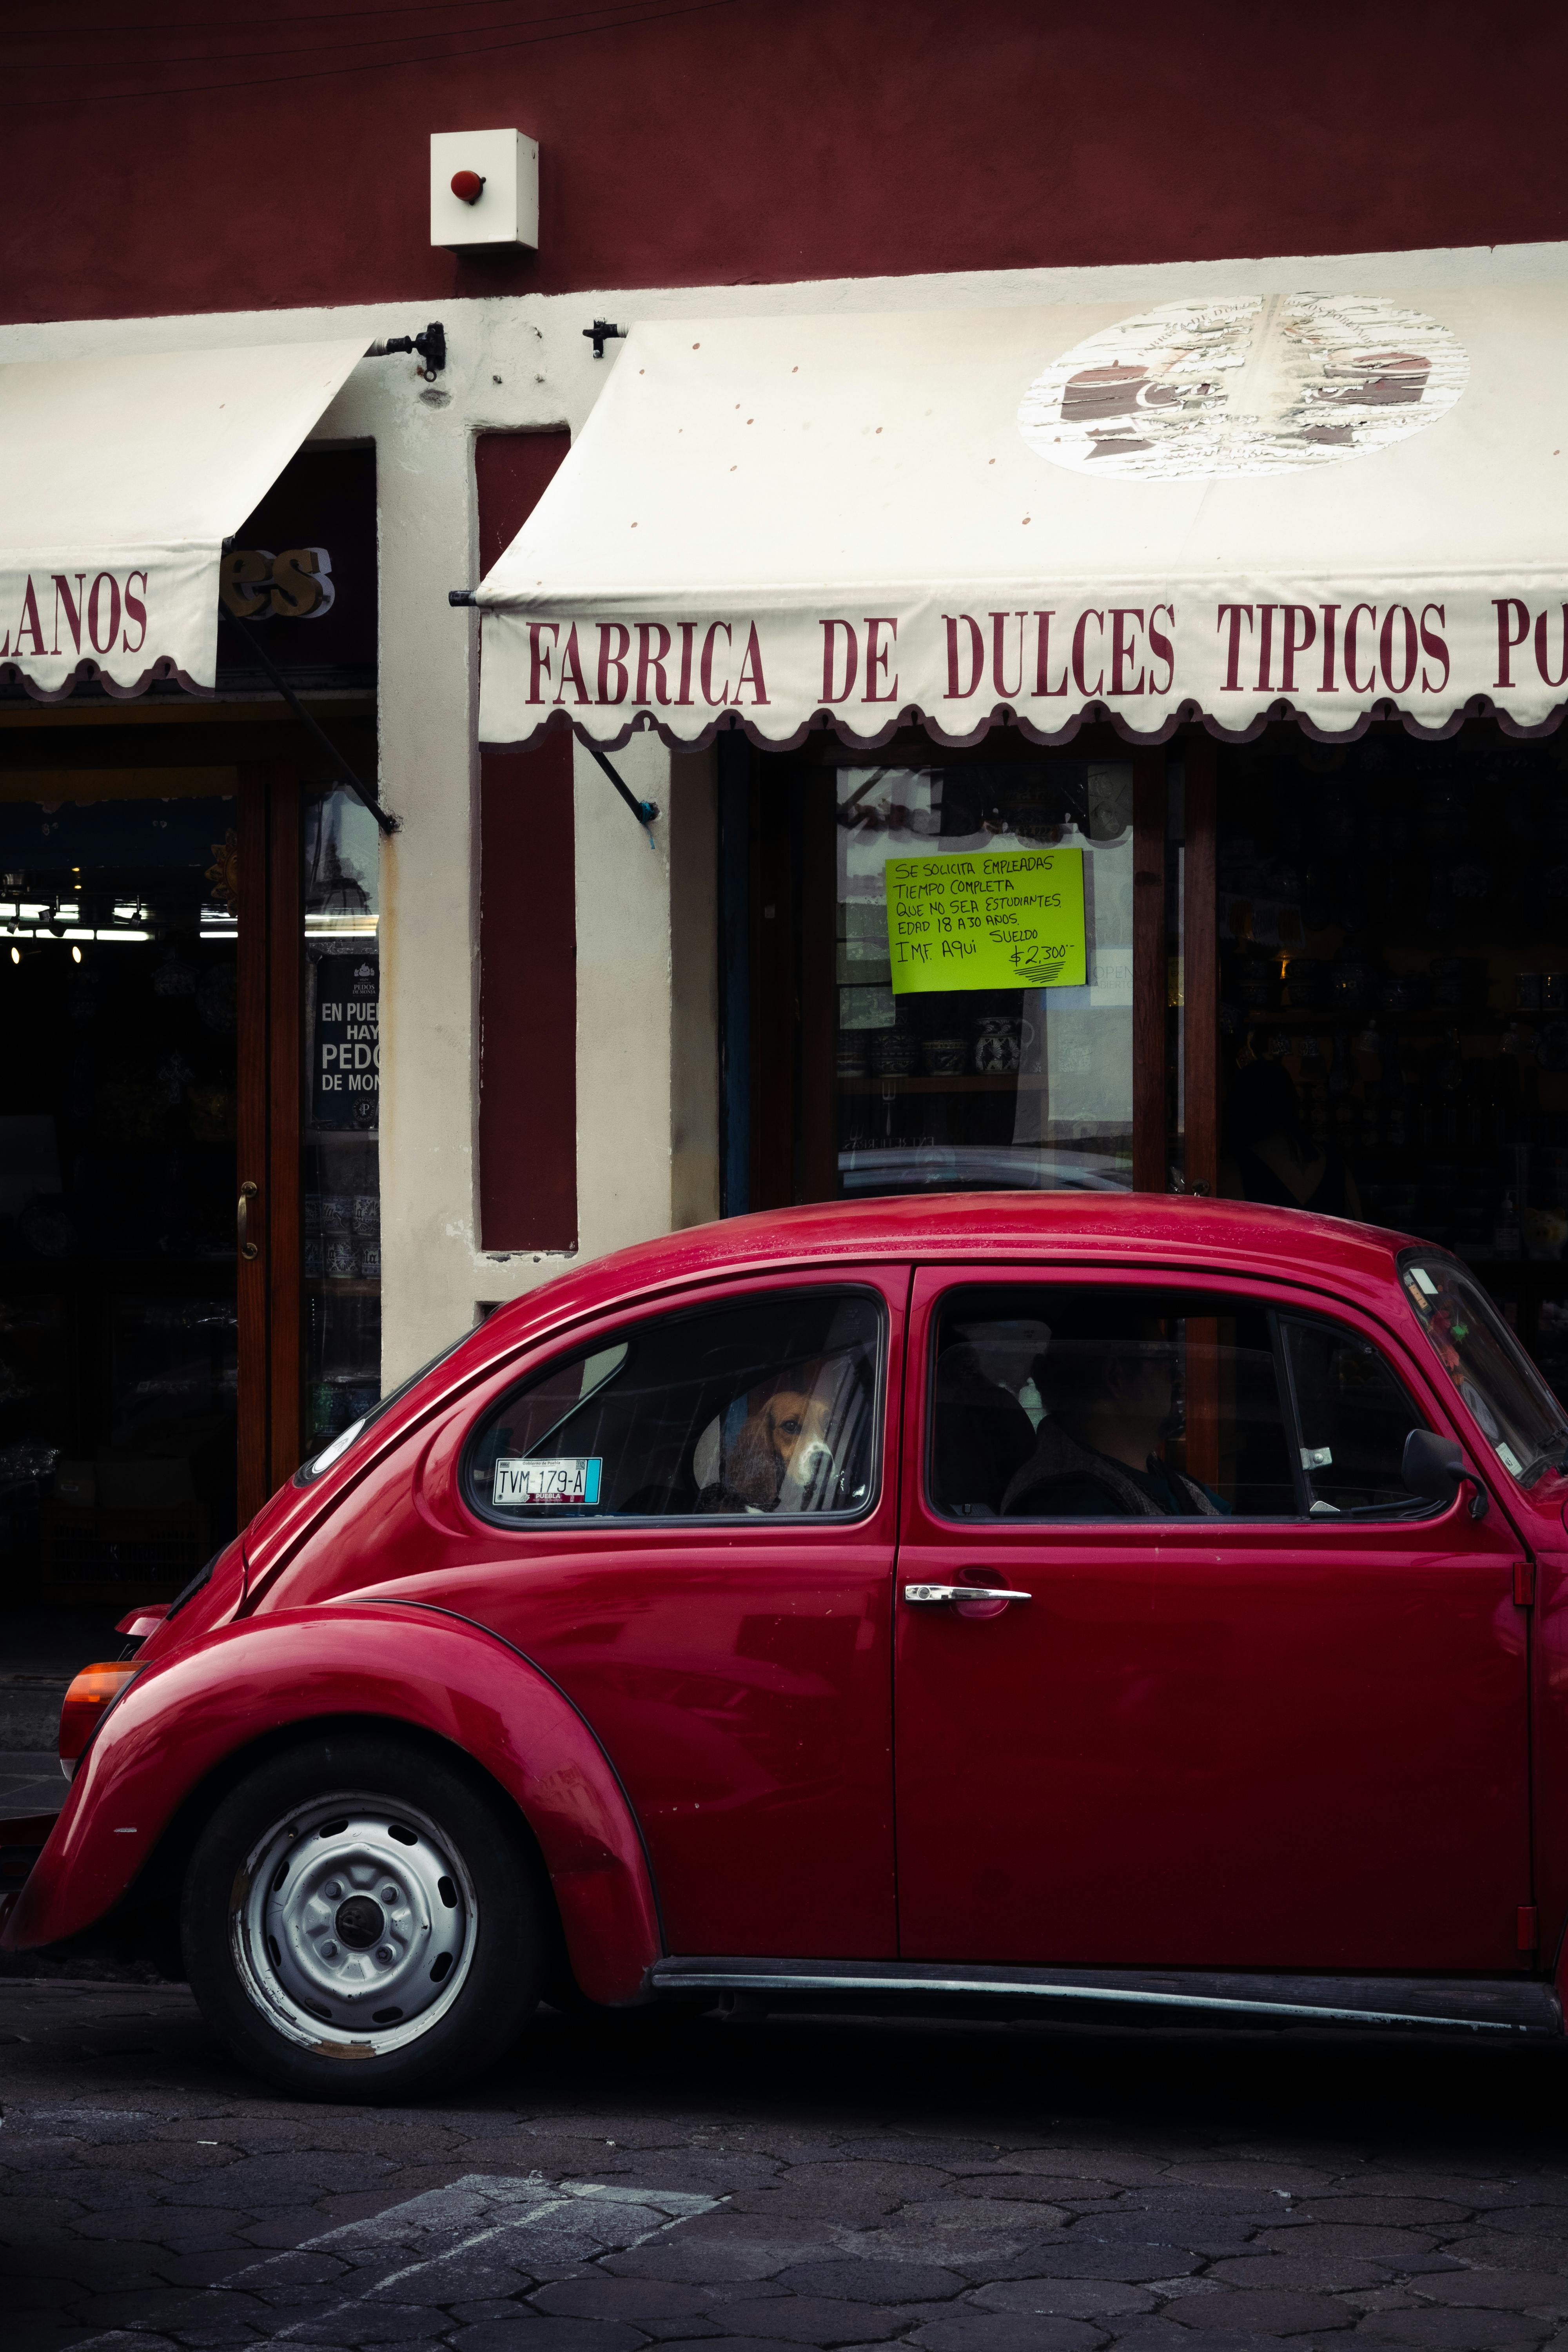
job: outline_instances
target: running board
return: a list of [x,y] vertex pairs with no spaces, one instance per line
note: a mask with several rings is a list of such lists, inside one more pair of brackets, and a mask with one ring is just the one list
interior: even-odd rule
[[648,1990],[657,1994],[696,1990],[812,1998],[820,2002],[929,1997],[1124,2005],[1147,2010],[1238,2014],[1267,2021],[1433,2028],[1536,2039],[1563,2038],[1563,2012],[1552,1987],[1539,1980],[1310,1976],[1189,1970],[1147,1971],[994,1968],[938,1962],[773,1960],[720,1958],[670,1958],[657,1962],[647,1974]]

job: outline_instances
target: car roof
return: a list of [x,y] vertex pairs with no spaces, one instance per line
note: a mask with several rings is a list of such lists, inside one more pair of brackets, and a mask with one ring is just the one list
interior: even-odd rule
[[1304,1211],[1236,1202],[1136,1192],[987,1192],[880,1198],[784,1208],[715,1221],[624,1248],[564,1272],[494,1312],[483,1327],[493,1346],[514,1344],[537,1330],[669,1287],[780,1270],[825,1269],[852,1262],[1054,1260],[1065,1264],[1102,1263],[1293,1279],[1367,1303],[1386,1290],[1406,1235]]

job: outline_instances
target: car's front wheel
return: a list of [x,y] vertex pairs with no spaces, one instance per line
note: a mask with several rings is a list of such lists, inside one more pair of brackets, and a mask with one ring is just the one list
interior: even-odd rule
[[198,1842],[185,1880],[181,1930],[189,1980],[206,2018],[241,2060],[293,2095],[342,2099],[396,2097],[431,2082],[451,2083],[489,2063],[512,2040],[537,2000],[545,1952],[538,1897],[505,1805],[430,1751],[381,1734],[349,1732],[308,1739],[263,1764],[217,1806]]

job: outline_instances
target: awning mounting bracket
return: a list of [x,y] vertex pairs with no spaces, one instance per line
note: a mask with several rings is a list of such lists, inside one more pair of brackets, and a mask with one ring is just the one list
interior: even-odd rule
[[432,320],[419,335],[396,337],[373,341],[363,356],[371,358],[405,353],[418,356],[423,363],[419,372],[430,383],[446,368],[447,362],[447,345],[444,326],[441,322]]
[[641,824],[648,829],[660,814],[658,803],[637,798],[600,748],[586,738],[579,738]]
[[300,724],[303,727],[325,755],[342,784],[355,794],[375,821],[383,835],[388,836],[399,831],[399,819],[384,809],[359,779],[345,757],[311,715],[250,628],[220,606],[219,616],[243,643],[250,658],[266,673]]
[[581,331],[584,336],[593,341],[593,356],[596,361],[604,358],[605,341],[616,339],[625,339],[627,331],[625,328],[601,319],[595,319],[592,325]]

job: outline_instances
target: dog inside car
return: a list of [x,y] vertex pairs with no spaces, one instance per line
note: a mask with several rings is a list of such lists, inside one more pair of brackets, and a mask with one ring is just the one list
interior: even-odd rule
[[799,1512],[833,1507],[847,1432],[849,1401],[858,1394],[850,1360],[841,1356],[819,1358],[789,1367],[738,1397],[706,1427],[695,1448],[692,1466],[699,1490],[699,1508],[705,1512]]

